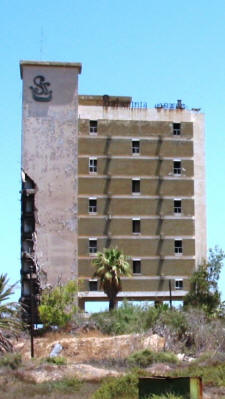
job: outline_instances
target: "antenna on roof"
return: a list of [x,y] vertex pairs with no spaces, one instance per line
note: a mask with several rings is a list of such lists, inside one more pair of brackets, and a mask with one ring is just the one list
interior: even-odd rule
[[40,60],[42,61],[43,56],[43,52],[44,38],[43,26],[41,26],[41,32],[40,47]]

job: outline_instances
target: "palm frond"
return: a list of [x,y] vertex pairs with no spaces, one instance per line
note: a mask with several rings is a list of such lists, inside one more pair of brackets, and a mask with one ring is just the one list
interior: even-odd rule
[[107,295],[110,300],[113,300],[121,289],[122,290],[120,277],[125,276],[131,276],[130,265],[128,259],[121,251],[116,248],[107,248],[102,252],[98,252],[95,259],[93,259],[92,264],[95,268],[94,277],[98,277],[100,281],[100,286],[104,291]]

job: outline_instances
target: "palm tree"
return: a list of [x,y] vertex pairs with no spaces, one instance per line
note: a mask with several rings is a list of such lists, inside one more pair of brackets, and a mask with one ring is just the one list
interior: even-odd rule
[[21,321],[19,315],[19,304],[15,302],[7,302],[10,296],[14,293],[14,289],[17,284],[9,285],[9,281],[6,274],[1,274],[0,277],[0,352],[11,351],[12,349],[12,344],[8,339],[3,336],[2,331],[8,331],[14,334],[21,329]]
[[94,276],[100,278],[100,286],[108,297],[109,299],[109,310],[115,309],[116,301],[116,297],[118,293],[122,289],[120,276],[131,276],[130,265],[128,262],[128,258],[124,255],[123,255],[121,251],[116,248],[103,249],[105,250],[102,252],[98,252],[96,258],[91,262],[96,269]]

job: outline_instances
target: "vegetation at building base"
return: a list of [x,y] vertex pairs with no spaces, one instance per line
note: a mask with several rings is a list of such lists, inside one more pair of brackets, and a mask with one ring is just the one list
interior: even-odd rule
[[18,368],[22,363],[22,358],[20,353],[7,353],[1,356],[0,357],[0,367],[7,367],[14,370]]
[[9,302],[9,298],[14,292],[16,284],[9,285],[9,281],[6,274],[1,274],[0,277],[0,352],[7,352],[12,351],[12,345],[9,339],[5,336],[4,332],[8,332],[11,335],[16,335],[22,328],[22,323],[20,317],[20,305],[15,302]]
[[80,399],[80,397],[88,398],[90,393],[94,392],[96,390],[96,386],[88,386],[89,384],[84,385],[78,379],[74,378],[64,378],[60,380],[50,381],[36,384],[28,382],[23,381],[22,376],[20,379],[18,374],[15,373],[10,375],[10,378],[4,378],[4,385],[0,383],[0,395],[1,399],[30,399],[32,396],[36,399],[42,399],[46,398],[51,399]]
[[41,303],[39,307],[39,314],[41,322],[43,323],[45,327],[54,326],[63,327],[67,327],[68,323],[72,321],[77,311],[77,308],[75,304],[76,300],[77,292],[77,282],[70,280],[66,285],[59,284],[58,286],[54,287],[47,288],[42,294],[41,299]]
[[116,378],[109,378],[105,381],[102,384],[98,390],[94,394],[92,399],[115,399],[119,398],[124,399],[128,398],[132,399],[136,399],[138,396],[138,374],[133,372],[124,376],[114,379]]
[[[204,266],[204,274],[200,273],[200,283],[197,278],[197,291],[200,295],[198,303],[190,303],[183,308],[177,309],[171,309],[166,305],[155,306],[141,305],[135,306],[131,303],[125,302],[117,309],[92,315],[89,321],[105,334],[115,335],[120,334],[133,334],[138,333],[147,336],[157,334],[165,338],[164,351],[156,353],[147,349],[133,354],[125,358],[121,370],[129,374],[116,378],[106,379],[101,383],[81,383],[77,379],[63,378],[61,380],[32,385],[22,379],[24,366],[21,362],[21,357],[16,354],[8,354],[0,357],[1,374],[0,379],[0,397],[10,399],[26,399],[32,395],[36,398],[60,399],[62,395],[66,399],[77,399],[81,397],[88,397],[92,399],[111,399],[119,397],[123,399],[138,399],[137,386],[138,377],[150,373],[157,363],[166,363],[165,368],[167,375],[176,376],[202,376],[204,386],[221,387],[220,399],[224,396],[225,388],[225,315],[221,301],[214,306],[205,306],[205,296],[217,293],[218,289],[217,284],[224,255],[217,250],[217,257],[209,257],[208,266]],[[44,367],[58,369],[63,369],[70,366],[66,358],[61,357],[44,359]],[[71,304],[60,300],[59,313],[66,311],[69,315],[72,311]],[[180,354],[197,359],[190,362],[184,361],[178,363],[176,354]],[[62,315],[57,320],[52,318],[48,325],[61,325]],[[178,399],[178,397],[168,393],[167,399]],[[73,311],[72,319],[78,324],[77,317]],[[151,399],[158,399],[167,397],[153,395]],[[54,295],[52,304],[56,303],[58,296]],[[205,284],[200,284],[203,277]],[[66,326],[69,322],[65,316]],[[42,362],[37,366],[42,368]],[[135,366],[141,369],[131,369]],[[35,368],[34,363],[29,363]],[[211,269],[208,267],[211,261]],[[150,368],[146,372],[146,367]]]
[[200,308],[204,310],[209,316],[215,313],[219,314],[223,309],[223,305],[221,302],[220,294],[218,288],[218,283],[225,256],[224,251],[216,246],[214,249],[209,249],[209,254],[208,261],[199,266],[198,270],[194,272],[191,278],[190,285],[190,291],[186,296],[184,300],[184,307],[188,307],[188,306]]
[[133,353],[128,357],[127,362],[128,366],[131,367],[135,367],[144,368],[148,367],[154,363],[167,363],[176,364],[178,363],[178,359],[177,357],[174,353],[170,352],[154,352],[148,349],[145,349],[140,351]]
[[96,269],[94,276],[99,278],[100,282],[100,286],[108,297],[109,299],[109,310],[113,310],[116,305],[116,295],[120,292],[122,288],[121,283],[121,276],[130,276],[131,274],[130,265],[127,260],[128,259],[121,251],[116,248],[105,249],[103,252],[98,252],[96,258],[91,262]]

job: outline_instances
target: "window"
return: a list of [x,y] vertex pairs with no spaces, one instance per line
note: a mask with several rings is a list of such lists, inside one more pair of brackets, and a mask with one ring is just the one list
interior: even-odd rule
[[31,219],[28,219],[24,220],[24,222],[23,229],[24,233],[32,233],[34,230],[34,221]]
[[174,202],[174,213],[176,214],[180,214],[182,211],[181,200],[175,199]]
[[97,134],[98,129],[98,125],[97,121],[90,120],[89,130],[90,134]]
[[181,133],[181,127],[180,123],[173,123],[173,135],[175,136],[179,136]]
[[88,211],[90,213],[97,213],[97,199],[95,198],[89,198],[89,202]]
[[34,252],[33,251],[33,241],[31,240],[24,240],[22,243],[22,247],[23,251],[30,253]]
[[140,152],[140,141],[138,140],[132,140],[132,154],[134,155],[138,155]]
[[28,213],[32,213],[34,209],[34,196],[31,196],[25,199],[25,212]]
[[175,288],[176,290],[180,290],[183,289],[183,280],[181,279],[176,279],[175,282]]
[[181,161],[177,160],[176,159],[173,163],[173,171],[174,175],[181,175]]
[[90,254],[94,254],[97,253],[97,239],[95,238],[90,238],[89,241],[89,252]]
[[97,171],[97,158],[89,158],[89,172],[92,173],[96,173]]
[[141,272],[141,260],[139,259],[133,259],[133,274],[140,274]]
[[135,194],[139,194],[140,192],[140,179],[132,179],[132,193]]
[[98,289],[98,284],[97,280],[89,280],[89,291],[97,291]]
[[140,233],[140,218],[134,218],[136,219],[132,219],[132,232],[135,233]]
[[175,240],[174,243],[174,251],[176,255],[182,254],[183,253],[182,246],[182,240],[178,239],[179,240]]

